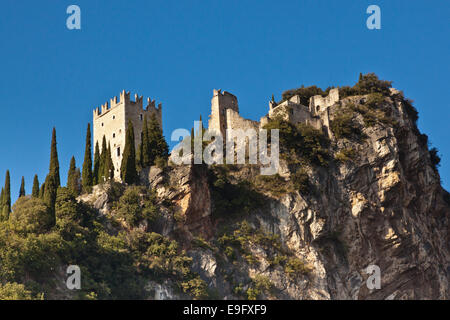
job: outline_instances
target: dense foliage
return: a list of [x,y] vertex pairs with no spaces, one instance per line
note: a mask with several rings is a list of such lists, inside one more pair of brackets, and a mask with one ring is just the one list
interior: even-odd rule
[[[133,208],[135,214],[149,220],[155,218],[157,210],[153,202],[153,195],[143,188],[132,187],[119,197],[117,205],[117,217],[100,217],[93,208],[83,203],[78,203],[70,189],[59,187],[55,202],[55,216],[53,217],[50,209],[43,200],[35,197],[21,197],[14,206],[10,219],[0,223],[0,298],[17,299],[55,298],[96,299],[138,299],[148,297],[149,293],[145,291],[146,283],[151,280],[158,282],[168,279],[172,281],[177,289],[196,298],[203,298],[207,296],[206,284],[190,269],[192,260],[179,248],[178,243],[154,232],[150,228],[146,231],[139,229],[126,230],[120,227],[123,213],[128,214],[125,205],[141,204],[139,208]],[[81,268],[82,278],[81,290],[71,291],[58,288],[57,281],[65,281],[65,267],[75,264]],[[137,193],[141,200],[134,199]],[[114,231],[109,227],[115,225]]]
[[321,131],[316,129],[309,125],[302,123],[295,125],[280,118],[275,118],[263,127],[268,130],[275,129],[279,129],[280,147],[281,154],[287,161],[296,161],[323,166],[327,166],[330,157],[329,154],[328,149],[330,142],[327,136]]

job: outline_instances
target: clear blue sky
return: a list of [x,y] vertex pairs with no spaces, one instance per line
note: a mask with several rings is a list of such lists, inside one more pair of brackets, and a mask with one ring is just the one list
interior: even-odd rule
[[[383,79],[394,81],[393,85],[414,101],[420,116],[419,127],[440,151],[442,158],[440,172],[445,188],[450,190],[449,88],[449,58],[450,54],[449,27],[450,1],[351,0],[343,1],[308,0],[282,1],[259,0],[255,1],[230,0],[224,1],[100,1],[84,0],[32,1],[2,0],[0,7],[0,97],[2,150],[0,158],[0,183],[3,184],[6,169],[11,169],[13,201],[17,198],[21,176],[25,176],[27,193],[31,192],[32,178],[36,172],[42,183],[48,170],[52,126],[56,126],[62,179],[65,184],[70,157],[74,154],[80,167],[83,159],[86,124],[92,120],[92,110],[124,89],[163,102],[163,127],[167,139],[174,128],[190,128],[200,114],[207,120],[213,88],[221,88],[237,95],[242,116],[257,120],[267,113],[267,104],[273,92],[278,100],[282,91],[305,84],[325,87],[333,85],[353,85],[359,73],[375,72]],[[366,29],[366,9],[371,3],[381,6],[382,30]],[[66,29],[66,9],[72,3],[81,7],[82,30]]]

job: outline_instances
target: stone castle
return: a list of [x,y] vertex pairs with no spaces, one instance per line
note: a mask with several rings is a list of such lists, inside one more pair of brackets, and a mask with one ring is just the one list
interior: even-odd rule
[[261,118],[259,122],[251,120],[245,119],[239,115],[239,110],[237,98],[232,94],[226,91],[216,90],[213,91],[213,97],[211,101],[211,113],[208,125],[209,129],[220,132],[224,138],[227,129],[241,129],[245,130],[250,129],[258,130],[263,128],[270,120],[279,117],[294,124],[301,123],[305,123],[310,125],[317,129],[324,129],[331,137],[331,132],[329,126],[329,107],[339,101],[339,92],[336,87],[335,89],[330,90],[328,97],[324,97],[317,95],[310,98],[309,106],[305,106],[300,103],[300,96],[296,95],[287,100],[277,104],[271,100],[269,103],[269,111],[267,115]]
[[155,105],[155,100],[147,99],[147,105],[143,109],[143,97],[136,94],[134,101],[130,99],[130,93],[123,90],[120,94],[119,101],[116,96],[99,108],[94,109],[93,114],[93,129],[94,147],[97,142],[101,149],[103,136],[106,137],[107,144],[110,143],[111,147],[111,153],[115,171],[114,175],[117,180],[120,176],[120,170],[123,152],[125,145],[125,134],[127,125],[130,119],[134,127],[135,141],[135,145],[137,149],[141,142],[141,134],[145,115],[149,120],[154,113],[162,129],[162,104]]
[[[209,117],[208,128],[221,133],[225,139],[227,129],[241,130],[253,129],[257,131],[272,119],[279,117],[294,124],[301,123],[306,123],[317,129],[324,129],[331,137],[331,132],[329,128],[329,107],[339,101],[339,94],[338,89],[332,89],[326,98],[319,95],[310,98],[309,106],[305,106],[300,103],[300,97],[297,95],[279,104],[269,101],[269,111],[267,115],[261,118],[259,122],[240,117],[237,97],[227,91],[213,90],[213,97],[211,101],[211,113]],[[114,176],[119,180],[122,155],[125,145],[125,138],[126,126],[131,119],[134,130],[136,151],[140,144],[143,120],[146,115],[148,120],[154,113],[162,129],[162,104],[155,105],[155,101],[148,98],[146,107],[143,109],[143,97],[136,94],[134,101],[130,99],[130,93],[124,90],[120,94],[119,101],[116,97],[93,111],[93,127],[94,147],[97,142],[101,148],[103,135],[111,146],[113,163],[115,168]]]

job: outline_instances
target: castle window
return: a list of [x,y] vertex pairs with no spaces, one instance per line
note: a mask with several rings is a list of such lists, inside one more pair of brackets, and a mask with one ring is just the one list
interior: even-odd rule
[[143,115],[141,113],[140,115],[140,119],[142,122],[143,118]]
[[115,138],[115,133],[113,133],[112,137]]
[[113,114],[112,119],[115,119],[115,115],[114,116]]
[[104,123],[102,123],[101,126],[104,126]]
[[117,156],[120,157],[120,147],[118,147],[117,150]]
[[318,104],[316,107],[316,108],[317,113],[320,109],[320,106]]

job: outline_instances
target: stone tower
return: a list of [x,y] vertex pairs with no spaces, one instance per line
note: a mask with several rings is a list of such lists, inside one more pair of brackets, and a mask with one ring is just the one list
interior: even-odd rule
[[227,125],[227,110],[230,109],[234,111],[239,115],[239,111],[237,97],[230,93],[226,91],[217,90],[213,89],[213,97],[211,101],[211,113],[208,125],[209,129],[220,131],[223,137],[225,138],[225,136]]
[[128,121],[131,120],[134,129],[136,150],[138,150],[141,140],[141,134],[145,115],[149,121],[152,114],[154,113],[162,129],[162,106],[160,103],[156,109],[155,104],[155,100],[147,99],[147,106],[143,109],[143,97],[136,94],[134,102],[130,98],[130,93],[123,90],[120,94],[120,101],[116,96],[110,100],[110,103],[107,102],[99,108],[94,109],[93,114],[93,132],[94,142],[93,147],[98,142],[101,151],[103,135],[106,137],[107,144],[110,142],[112,158],[115,170],[114,175],[115,179],[120,180],[120,169],[123,151],[125,146],[125,134]]

